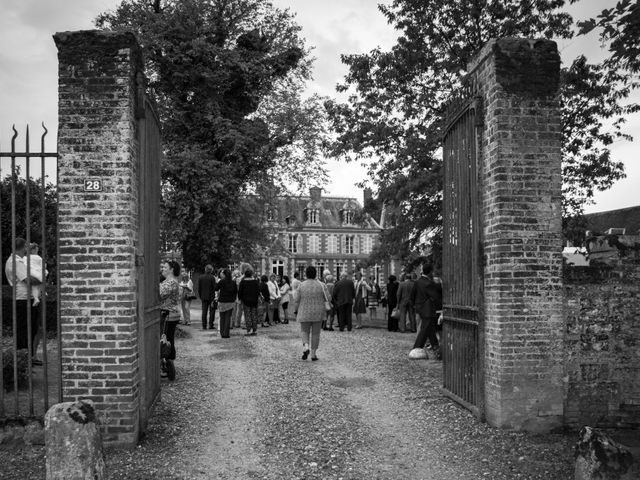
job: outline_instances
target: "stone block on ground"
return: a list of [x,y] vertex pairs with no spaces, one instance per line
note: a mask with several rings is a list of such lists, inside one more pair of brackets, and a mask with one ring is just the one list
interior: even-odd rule
[[616,442],[605,433],[585,425],[580,432],[578,441],[575,447],[575,480],[629,480],[638,479],[632,471],[633,458],[628,449]]
[[50,408],[45,417],[46,473],[47,480],[101,480],[105,478],[105,465],[99,424],[94,407],[93,402],[89,400],[80,400],[76,402],[59,403]]

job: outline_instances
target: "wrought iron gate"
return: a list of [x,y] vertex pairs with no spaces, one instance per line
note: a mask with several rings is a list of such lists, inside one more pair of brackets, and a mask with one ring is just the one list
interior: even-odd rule
[[160,320],[158,284],[160,259],[159,254],[160,167],[162,154],[159,121],[154,109],[147,96],[141,93],[139,97],[138,127],[139,153],[139,211],[140,227],[136,260],[138,272],[138,332],[139,336],[141,384],[140,391],[142,396],[140,404],[140,431],[144,432],[150,415],[160,392]]
[[[61,358],[61,341],[59,317],[59,286],[57,270],[58,247],[57,238],[57,153],[45,151],[45,139],[48,132],[43,123],[43,133],[40,139],[40,151],[31,152],[28,125],[25,131],[23,152],[16,149],[19,133],[14,126],[10,152],[0,152],[0,255],[3,270],[0,291],[0,419],[11,417],[43,417],[49,406],[62,401]],[[22,273],[27,276],[21,281]]]
[[443,250],[444,310],[443,335],[441,348],[443,356],[443,389],[446,394],[478,415],[482,416],[481,365],[481,349],[482,321],[481,317],[482,257],[480,238],[479,207],[481,203],[478,194],[478,128],[482,118],[479,98],[468,97],[457,101],[450,106],[447,126],[443,140],[444,186]]

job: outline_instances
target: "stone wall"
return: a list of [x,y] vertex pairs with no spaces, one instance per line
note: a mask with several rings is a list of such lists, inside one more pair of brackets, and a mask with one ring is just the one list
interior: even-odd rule
[[489,41],[470,66],[468,83],[480,98],[484,114],[484,124],[481,129],[480,189],[482,199],[481,218],[484,265],[484,412],[489,423],[506,428],[543,431],[562,424],[563,402],[562,330],[563,320],[561,209],[561,135],[558,90],[560,59],[555,42],[545,40],[505,39]]
[[[59,114],[58,153],[60,319],[62,338],[62,371],[64,400],[91,399],[104,419],[103,428],[104,440],[109,443],[133,444],[137,439],[139,428],[139,374],[138,369],[137,278],[135,261],[139,224],[138,216],[137,127],[135,116],[137,88],[136,75],[141,69],[141,56],[134,34],[85,31],[57,33],[54,37],[58,49],[59,67]],[[102,191],[85,192],[84,181],[97,178],[103,182]]]
[[640,427],[640,249],[623,248],[623,256],[615,245],[632,245],[634,242],[616,241],[606,256],[601,245],[610,243],[601,237],[595,244],[599,244],[597,256],[606,261],[594,262],[587,268],[566,267],[565,279],[566,301],[566,381],[565,420],[568,426],[579,428],[585,425],[600,427]]

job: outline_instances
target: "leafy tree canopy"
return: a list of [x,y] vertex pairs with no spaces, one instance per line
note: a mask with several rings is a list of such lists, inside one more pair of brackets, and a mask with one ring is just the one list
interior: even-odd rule
[[[389,219],[395,231],[385,233],[378,255],[397,253],[405,257],[425,243],[425,232],[430,232],[437,242],[441,219],[442,166],[440,146],[441,124],[446,102],[460,86],[470,59],[489,39],[502,37],[555,38],[571,38],[574,34],[572,17],[559,9],[565,5],[565,0],[474,0],[465,2],[406,0],[395,0],[389,5],[382,5],[378,8],[399,34],[396,44],[387,52],[377,48],[365,54],[343,55],[342,60],[350,69],[338,91],[348,94],[348,102],[327,102],[332,124],[339,137],[333,146],[333,154],[346,159],[365,161],[380,197],[390,210]],[[636,105],[623,105],[623,101],[637,84],[628,71],[610,63],[591,64],[582,56],[562,69],[563,131],[564,138],[563,161],[565,212],[580,211],[596,190],[608,189],[614,181],[624,176],[622,164],[612,159],[608,147],[618,137],[629,138],[620,130],[625,115],[638,109]]]
[[[602,43],[608,44],[608,49],[611,55],[607,62],[618,63],[621,67],[636,73],[640,72],[640,15],[640,3],[635,0],[621,0],[616,3],[615,7],[604,9],[596,18],[578,22],[579,34],[584,35],[597,28]],[[572,4],[579,0],[571,0]]]
[[[12,240],[12,213],[15,212],[15,229],[16,237],[27,238],[27,230],[29,231],[30,241],[40,244],[40,254],[45,260],[50,273],[48,280],[55,282],[57,231],[57,201],[56,186],[47,181],[43,191],[41,180],[30,178],[28,182],[18,166],[13,175],[7,175],[0,182],[0,230],[2,234],[1,247],[3,268],[6,260],[13,251]],[[43,241],[42,234],[42,222],[44,218],[45,236]],[[27,198],[29,206],[29,216],[27,216]],[[44,215],[42,209],[42,199],[44,199]],[[2,273],[3,283],[7,280]],[[44,245],[46,251],[42,250]]]
[[[186,267],[200,267],[207,262],[224,263],[250,256],[267,237],[260,229],[262,210],[238,205],[248,193],[278,192],[284,182],[312,178],[321,184],[327,177],[318,152],[325,126],[322,102],[317,98],[302,100],[301,93],[310,71],[309,53],[290,12],[278,9],[266,0],[123,0],[117,10],[100,15],[95,22],[99,28],[135,31],[142,46],[150,91],[156,99],[162,124],[165,159],[162,170],[163,186],[163,223],[169,242],[181,246]],[[301,155],[307,160],[303,163],[297,162]],[[279,172],[285,180],[278,179]]]

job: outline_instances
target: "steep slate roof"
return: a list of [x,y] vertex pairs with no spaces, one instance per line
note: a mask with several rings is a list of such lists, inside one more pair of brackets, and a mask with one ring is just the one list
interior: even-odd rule
[[639,233],[640,229],[640,206],[635,206],[614,210],[589,214],[584,214],[590,229],[601,234],[610,228],[626,228],[626,235],[635,235]]
[[[277,207],[276,220],[284,226],[287,226],[286,222],[287,217],[293,217],[296,221],[288,226],[290,228],[299,228],[303,227],[314,228],[357,228],[374,229],[379,230],[381,227],[374,219],[367,215],[360,223],[354,221],[354,225],[342,226],[341,220],[340,211],[347,208],[352,209],[357,218],[361,216],[362,207],[357,200],[353,198],[337,197],[322,197],[317,201],[312,201],[311,196],[302,196],[300,197],[279,197]],[[304,210],[307,208],[316,208],[320,211],[319,225],[307,225],[305,222],[305,215]]]

